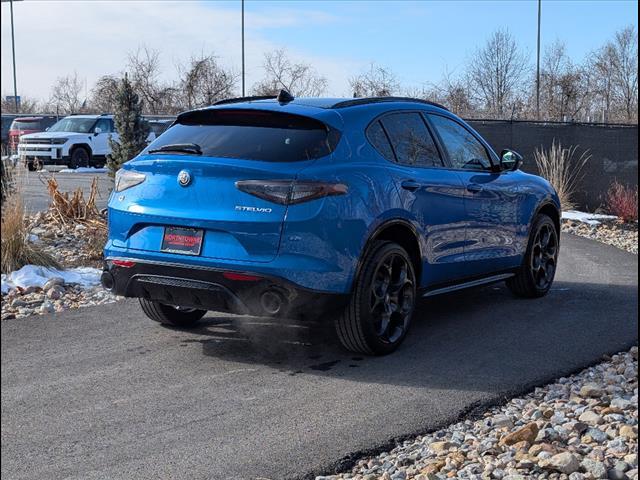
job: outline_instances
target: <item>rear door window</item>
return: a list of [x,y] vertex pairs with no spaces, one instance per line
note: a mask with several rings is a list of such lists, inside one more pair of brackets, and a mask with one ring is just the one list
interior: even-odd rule
[[202,156],[221,157],[276,162],[293,162],[318,158],[329,155],[335,148],[340,138],[339,132],[312,118],[278,112],[228,109],[230,110],[202,110],[181,115],[175,124],[149,145],[145,151],[156,149],[173,144],[197,144],[202,151]]
[[405,113],[395,113],[384,116],[381,121],[384,128],[388,135],[394,150],[398,163],[411,166],[430,167],[442,167],[443,163],[441,157],[434,141],[421,115],[416,112],[409,112]]

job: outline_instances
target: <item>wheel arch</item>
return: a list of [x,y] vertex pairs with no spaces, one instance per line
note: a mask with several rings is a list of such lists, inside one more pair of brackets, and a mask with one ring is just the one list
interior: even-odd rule
[[561,214],[556,205],[550,201],[541,203],[536,210],[534,215],[530,222],[532,222],[535,217],[540,214],[545,214],[550,217],[553,221],[557,231],[559,239],[561,228]]
[[416,227],[410,221],[400,218],[393,218],[385,221],[376,227],[370,235],[365,244],[361,252],[358,262],[354,279],[354,284],[360,273],[364,259],[375,241],[386,240],[396,243],[404,248],[409,255],[412,261],[417,281],[420,282],[422,271],[422,252]]

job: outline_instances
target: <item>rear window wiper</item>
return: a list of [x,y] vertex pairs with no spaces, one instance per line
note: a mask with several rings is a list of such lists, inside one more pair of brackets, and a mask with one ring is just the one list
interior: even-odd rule
[[192,154],[197,155],[201,155],[202,151],[201,147],[197,144],[193,143],[186,143],[184,144],[167,144],[150,150],[146,153],[168,153],[175,152]]

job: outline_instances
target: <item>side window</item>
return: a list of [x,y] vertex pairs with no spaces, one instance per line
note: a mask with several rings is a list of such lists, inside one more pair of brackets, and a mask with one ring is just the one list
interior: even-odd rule
[[487,150],[474,135],[461,125],[455,121],[439,115],[428,115],[430,119],[441,138],[450,160],[454,168],[473,170],[491,170],[491,162]]
[[382,123],[389,137],[397,158],[398,163],[406,165],[428,167],[442,167],[443,164],[437,148],[433,139],[425,124],[423,119],[419,113],[411,112],[409,113],[398,113],[390,114],[382,118]]
[[395,162],[395,157],[387,136],[378,120],[376,122],[370,125],[366,133],[370,142],[383,157],[390,161]]
[[98,120],[94,128],[94,131],[96,128],[100,128],[102,134],[103,133],[109,133],[112,131],[111,126],[110,120],[108,119],[101,119],[99,120]]

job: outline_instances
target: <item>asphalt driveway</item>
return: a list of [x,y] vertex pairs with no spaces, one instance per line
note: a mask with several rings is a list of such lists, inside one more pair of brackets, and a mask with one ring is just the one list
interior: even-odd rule
[[378,359],[350,355],[337,346],[330,327],[237,317],[210,315],[200,330],[188,332],[164,328],[145,319],[134,301],[46,316],[2,322],[2,479],[117,478],[200,478],[269,479],[298,478],[332,470],[345,456],[386,445],[395,438],[430,430],[448,423],[475,408],[490,404],[598,361],[603,354],[619,351],[637,343],[637,256],[578,237],[564,236],[558,277],[553,290],[544,300],[515,300],[502,285],[435,298],[423,303],[407,340],[396,354]]
[[72,192],[79,188],[82,189],[86,200],[90,191],[91,184],[94,178],[98,178],[98,196],[96,200],[96,204],[99,209],[105,208],[107,203],[110,192],[113,187],[113,179],[105,172],[91,173],[53,173],[44,171],[34,172],[29,172],[26,168],[18,167],[15,174],[15,183],[23,195],[26,209],[29,213],[33,213],[47,210],[50,202],[50,197],[47,190],[47,180],[54,175],[58,183],[58,187],[61,192]]

